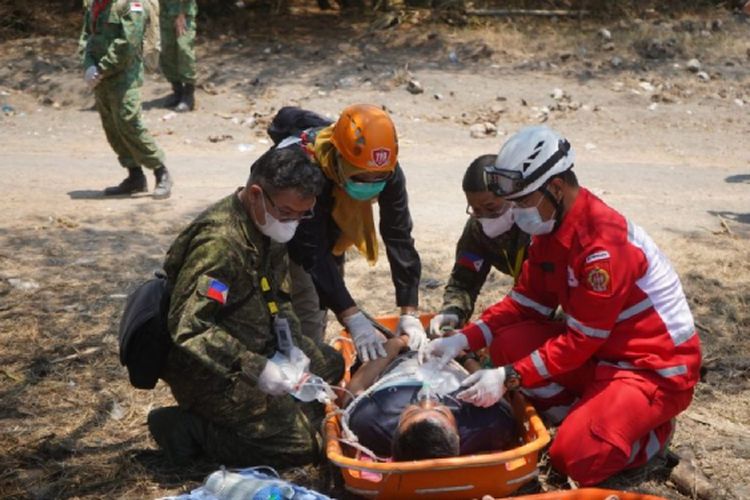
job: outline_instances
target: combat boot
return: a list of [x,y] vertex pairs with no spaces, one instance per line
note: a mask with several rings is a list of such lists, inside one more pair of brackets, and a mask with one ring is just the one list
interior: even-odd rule
[[195,106],[195,102],[194,93],[195,88],[193,84],[184,84],[181,101],[179,103],[176,108],[176,111],[183,112],[189,111],[193,111]]
[[173,93],[169,96],[165,102],[165,108],[173,108],[177,106],[182,100],[183,92],[183,84],[180,82],[171,82]]
[[130,195],[136,193],[147,191],[147,180],[141,168],[128,168],[129,176],[118,185],[114,186],[106,187],[103,193],[107,196],[115,196]]
[[165,199],[170,197],[173,182],[171,177],[165,166],[161,166],[154,171],[156,179],[156,185],[153,194],[153,199]]

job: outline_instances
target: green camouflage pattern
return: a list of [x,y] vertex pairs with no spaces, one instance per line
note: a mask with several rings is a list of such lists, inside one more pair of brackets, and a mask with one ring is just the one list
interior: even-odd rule
[[[106,6],[93,24],[91,2],[87,0],[80,45],[83,49],[83,70],[93,65],[98,65],[102,78],[94,90],[96,106],[101,118],[107,139],[123,167],[132,168],[143,166],[154,170],[164,164],[164,154],[145,127],[142,120],[140,88],[143,82],[143,64],[142,60],[143,40],[145,25],[148,21],[148,13],[144,3],[125,0],[114,0]],[[132,5],[140,5],[140,10]]]
[[[196,78],[196,68],[195,45],[197,4],[195,0],[160,0],[160,17],[161,43],[160,66],[163,73],[168,81],[191,84],[195,84]],[[186,33],[178,37],[174,26],[176,17],[182,13],[186,15]]]
[[[172,293],[168,321],[169,330],[175,344],[171,351],[162,377],[169,385],[181,409],[202,423],[200,448],[210,456],[226,463],[248,465],[267,464],[290,466],[313,461],[320,444],[310,421],[298,403],[289,395],[277,397],[269,396],[258,389],[257,380],[267,361],[276,352],[277,343],[268,306],[260,290],[260,277],[267,276],[277,298],[279,312],[289,320],[294,340],[311,360],[311,371],[331,382],[338,382],[343,372],[343,358],[329,346],[316,346],[311,340],[301,336],[299,324],[288,300],[289,289],[286,247],[263,236],[248,216],[235,193],[209,208],[178,236],[168,252],[164,267]],[[218,280],[228,287],[225,304],[207,295],[212,280]],[[195,440],[196,432],[186,432],[182,441]],[[154,435],[158,442],[168,442],[167,437]],[[322,417],[322,406],[317,413]]]
[[[495,238],[491,238],[485,235],[478,220],[470,217],[467,221],[456,248],[456,258],[449,281],[444,290],[442,312],[455,314],[459,317],[460,325],[465,324],[473,313],[477,297],[485,282],[490,269],[494,268],[507,275],[515,278],[521,267],[516,268],[519,256],[519,252],[523,252],[520,256],[523,261],[526,257],[526,250],[530,241],[530,237],[515,225],[507,232]],[[472,269],[468,266],[458,262],[466,252],[482,258],[477,263],[478,268]]]

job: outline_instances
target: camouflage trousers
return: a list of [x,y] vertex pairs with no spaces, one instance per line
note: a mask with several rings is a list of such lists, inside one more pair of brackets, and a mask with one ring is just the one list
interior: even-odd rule
[[[164,378],[170,385],[180,406],[160,408],[148,413],[148,424],[151,435],[175,465],[184,465],[199,457],[204,456],[223,465],[241,467],[261,465],[283,468],[318,462],[323,456],[323,445],[320,429],[324,415],[324,406],[317,402],[301,404],[290,395],[271,397],[254,390],[244,391],[249,397],[237,398],[235,394],[223,396],[219,391],[212,391],[211,395],[200,400],[181,401],[178,383],[170,382],[171,375],[167,373]],[[338,383],[343,375],[344,365],[342,356],[328,345],[316,345],[306,337],[300,347],[311,359],[311,371],[331,383]],[[264,409],[260,414],[258,408]]]
[[153,138],[146,129],[142,120],[140,87],[123,89],[119,86],[104,81],[95,88],[95,101],[108,142],[116,154],[121,165],[126,168],[138,168],[142,166],[151,169],[156,169],[164,164],[164,153],[156,144]]
[[186,16],[187,30],[182,36],[178,36],[174,27],[176,16],[161,14],[160,19],[161,41],[160,65],[162,72],[169,82],[195,84],[196,78],[196,61],[195,52],[196,22],[194,16]]

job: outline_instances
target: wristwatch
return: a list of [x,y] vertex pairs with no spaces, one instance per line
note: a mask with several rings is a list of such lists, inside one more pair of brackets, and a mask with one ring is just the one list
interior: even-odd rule
[[514,369],[512,365],[507,365],[503,367],[505,374],[505,378],[504,385],[507,390],[511,391],[519,389],[521,385],[521,377],[519,373]]

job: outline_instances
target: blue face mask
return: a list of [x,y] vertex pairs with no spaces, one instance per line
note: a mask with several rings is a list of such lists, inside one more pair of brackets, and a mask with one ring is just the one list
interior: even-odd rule
[[344,184],[344,189],[351,198],[361,201],[369,200],[377,196],[385,187],[386,181],[381,181],[368,183],[362,182],[355,182],[349,179],[347,179]]

